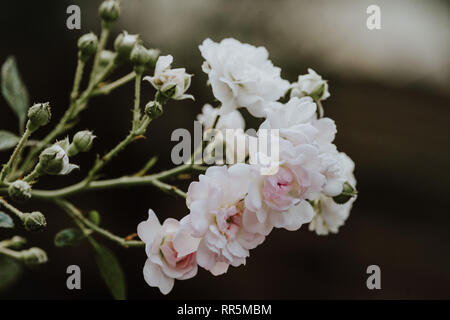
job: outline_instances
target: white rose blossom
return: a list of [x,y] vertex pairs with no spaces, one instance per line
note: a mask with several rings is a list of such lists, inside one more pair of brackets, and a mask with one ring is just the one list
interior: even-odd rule
[[249,255],[249,250],[254,248],[263,242],[266,236],[271,231],[271,226],[258,221],[253,213],[249,213],[244,206],[244,202],[250,175],[250,167],[245,164],[237,164],[228,168],[221,166],[214,166],[207,169],[205,175],[200,175],[199,181],[193,182],[189,187],[187,195],[187,205],[190,210],[189,217],[191,236],[202,238],[197,253],[197,260],[199,265],[209,271],[214,275],[219,275],[225,273],[230,265],[235,267],[245,263],[246,259]]
[[250,181],[248,192],[245,200],[245,204],[248,209],[255,213],[260,223],[268,223],[274,227],[279,228],[284,228],[288,230],[296,230],[300,228],[302,224],[310,222],[313,216],[313,209],[307,200],[317,198],[325,182],[325,177],[320,173],[321,165],[318,148],[310,144],[304,144],[295,146],[285,139],[279,139],[279,156],[278,169],[274,174],[268,175],[261,175],[260,163],[260,159],[266,157],[266,155],[259,153],[255,155],[250,154],[252,166],[252,177]]
[[[309,230],[314,231],[319,235],[326,235],[330,233],[337,233],[339,228],[345,223],[350,213],[353,204],[357,197],[352,197],[350,200],[343,204],[337,204],[332,198],[322,194],[317,200],[317,204],[315,207],[315,215],[309,225]],[[354,162],[344,153],[339,153],[340,163],[340,171],[343,178],[354,188],[356,187],[356,180],[353,173],[354,167]]]
[[196,251],[199,243],[199,239],[194,238],[184,232],[181,226],[188,221],[185,220],[179,221],[169,218],[161,225],[155,213],[150,208],[148,219],[138,225],[138,235],[146,243],[146,252],[148,257],[143,270],[145,280],[151,287],[158,287],[163,294],[169,293],[172,289],[174,285],[174,279],[182,280],[189,279],[195,276],[197,272]]
[[190,87],[192,74],[186,74],[185,68],[181,68],[171,69],[171,65],[173,61],[173,57],[170,54],[165,56],[159,56],[155,68],[153,77],[147,76],[142,79],[150,82],[154,88],[166,94],[170,93],[170,98],[176,100],[190,99],[194,100],[194,96],[185,93],[188,89]]
[[263,47],[256,47],[248,44],[244,44],[234,39],[229,38],[222,40],[219,44],[209,39],[204,40],[202,44],[199,48],[205,61],[202,66],[203,71],[208,74],[209,81],[214,95],[222,104],[220,113],[225,114],[239,107],[245,107],[254,117],[264,117],[263,101],[277,101],[289,88],[289,82],[280,77],[281,69],[274,66],[268,58],[268,51]]
[[321,172],[327,179],[324,189],[327,195],[332,196],[338,195],[342,190],[342,186],[344,181],[339,174],[339,155],[335,145],[333,143],[337,130],[333,120],[325,117],[318,119],[317,114],[317,107],[310,96],[301,98],[293,97],[285,104],[277,102],[268,104],[266,110],[267,116],[265,121],[261,124],[260,129],[279,129],[279,133],[280,137],[289,141],[295,145],[306,144],[310,144],[316,146],[319,151],[319,157],[322,165]]

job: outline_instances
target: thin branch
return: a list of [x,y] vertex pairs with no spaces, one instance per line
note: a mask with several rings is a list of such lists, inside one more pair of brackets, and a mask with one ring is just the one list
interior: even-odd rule
[[98,226],[85,217],[84,216],[81,211],[68,201],[60,199],[55,199],[54,202],[60,207],[65,210],[68,215],[73,218],[76,223],[78,224],[85,234],[89,233],[86,227],[104,237],[126,248],[131,247],[141,247],[145,246],[145,243],[141,241],[127,240],[112,233]]

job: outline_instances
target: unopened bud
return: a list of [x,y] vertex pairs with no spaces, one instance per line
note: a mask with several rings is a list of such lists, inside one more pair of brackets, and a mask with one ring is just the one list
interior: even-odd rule
[[100,53],[99,66],[99,67],[103,68],[107,66],[113,61],[115,57],[115,53],[109,50],[104,50]]
[[134,47],[139,41],[139,35],[135,35],[129,34],[125,31],[121,32],[116,38],[114,42],[114,48],[117,54],[117,58],[121,61],[125,61],[130,59],[130,55]]
[[48,174],[53,175],[57,174],[61,172],[64,166],[64,158],[65,152],[58,145],[54,145],[49,147],[42,151],[39,157],[39,161],[38,168],[40,174]]
[[8,240],[8,248],[18,250],[16,249],[20,249],[23,245],[25,245],[27,241],[25,238],[18,236],[13,236],[12,238]]
[[80,37],[78,41],[79,57],[81,60],[86,61],[97,51],[98,42],[98,38],[95,34],[91,32]]
[[28,115],[29,121],[27,125],[27,126],[30,131],[34,131],[38,129],[39,127],[44,126],[50,122],[51,116],[51,112],[49,103],[37,103],[32,106],[28,111]]
[[144,46],[140,44],[136,44],[131,52],[130,57],[131,62],[134,66],[136,73],[142,73],[148,68],[151,61],[152,56],[150,54],[149,50],[147,50]]
[[27,231],[34,232],[39,231],[43,229],[47,226],[47,223],[44,215],[37,211],[36,211],[29,213],[25,213],[22,219],[24,224],[24,226]]
[[25,202],[25,201],[30,199],[31,197],[31,186],[26,182],[22,180],[18,180],[12,183],[11,183],[8,189],[8,194],[10,198],[14,201],[19,202]]
[[163,111],[162,105],[159,102],[155,101],[151,101],[146,105],[145,110],[145,112],[150,119],[156,119],[162,115]]
[[343,186],[343,188],[341,194],[337,195],[338,196],[333,197],[334,202],[338,204],[344,204],[357,195],[357,191],[347,182],[345,182]]
[[93,140],[97,137],[91,132],[93,131],[85,130],[84,131],[80,131],[75,134],[73,140],[71,147],[72,147],[72,145],[80,152],[85,152],[89,151],[92,147],[93,143]]
[[99,8],[99,14],[103,21],[107,23],[111,23],[115,21],[119,18],[120,14],[120,6],[118,1],[116,0],[106,0],[104,1],[103,1]]
[[31,267],[40,265],[45,263],[49,260],[48,259],[46,252],[41,249],[36,247],[32,247],[32,248],[25,250],[21,251],[21,254],[23,262],[27,265]]

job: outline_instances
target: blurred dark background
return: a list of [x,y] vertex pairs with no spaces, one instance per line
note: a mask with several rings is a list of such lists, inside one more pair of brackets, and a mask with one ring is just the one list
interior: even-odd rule
[[[129,299],[193,299],[197,298],[262,299],[411,299],[450,298],[450,220],[447,193],[450,187],[449,161],[450,43],[450,1],[286,1],[122,0],[122,17],[114,28],[113,37],[123,29],[140,34],[148,47],[156,47],[175,57],[174,66],[183,66],[194,75],[191,91],[197,101],[171,102],[165,109],[164,116],[150,126],[147,139],[137,141],[103,170],[107,178],[136,172],[155,154],[160,158],[153,171],[170,168],[171,132],[178,127],[193,129],[193,121],[205,103],[214,101],[201,68],[202,59],[197,47],[207,36],[217,41],[227,36],[267,48],[275,65],[282,67],[282,76],[292,82],[310,66],[329,81],[331,96],[324,104],[326,114],[335,120],[338,127],[337,146],[356,161],[359,197],[346,224],[337,235],[318,236],[303,227],[298,233],[275,229],[264,244],[252,251],[246,266],[231,268],[225,276],[215,277],[201,269],[196,278],[186,281],[177,281],[174,289],[166,298],[145,283],[142,270],[146,257],[143,249],[124,249],[102,238],[97,238],[118,255],[126,274]],[[22,76],[28,88],[32,102],[50,101],[55,124],[67,107],[76,61],[76,41],[79,36],[89,31],[100,32],[97,8],[100,1],[1,1],[0,8],[0,63],[10,54],[16,56]],[[27,237],[30,246],[39,246],[46,250],[51,260],[38,271],[24,270],[21,279],[0,296],[5,299],[76,299],[111,298],[93,260],[93,251],[87,243],[80,248],[60,249],[53,246],[53,237],[59,230],[72,226],[72,222],[59,208],[32,201],[21,207],[24,211],[38,208],[47,214],[48,228],[41,234],[27,234],[20,225],[11,232],[0,228],[0,239],[17,234]],[[135,232],[137,224],[146,218],[148,207],[154,208],[162,221],[167,217],[181,218],[188,212],[183,200],[173,198],[150,186],[98,192],[72,198],[83,210],[96,209],[101,213],[103,226],[122,236]],[[98,136],[93,150],[102,155],[129,131],[134,85],[128,84],[106,97],[94,98],[83,115],[83,120],[71,133],[88,128]],[[76,157],[73,162],[81,165],[80,171],[65,177],[44,177],[38,187],[52,189],[79,181],[93,162],[96,155],[92,152]],[[66,287],[66,266],[78,264],[82,271],[82,290],[69,291]],[[366,28],[366,7],[377,3],[381,8],[382,30],[370,31]],[[77,3],[81,9],[82,30],[67,30],[66,25],[66,7]],[[16,132],[18,122],[1,97],[0,128]],[[381,267],[381,290],[368,290],[366,269],[371,263]],[[153,93],[149,85],[143,84],[143,102],[148,101]],[[130,71],[128,66],[116,72],[115,78]],[[1,152],[0,161],[5,162],[10,154]],[[248,118],[247,127],[256,126],[257,122]],[[45,128],[37,133],[42,138],[49,128]]]

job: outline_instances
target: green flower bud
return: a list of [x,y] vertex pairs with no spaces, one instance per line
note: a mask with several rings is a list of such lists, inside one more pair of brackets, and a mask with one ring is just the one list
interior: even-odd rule
[[59,174],[62,170],[64,166],[64,160],[63,158],[65,154],[64,149],[62,153],[61,150],[63,149],[56,145],[52,145],[54,146],[49,147],[42,151],[39,157],[38,170],[40,174],[48,174],[52,175]]
[[338,204],[344,204],[350,200],[351,198],[356,196],[357,195],[357,191],[347,182],[345,182],[343,186],[343,190],[342,190],[341,194],[337,195],[338,196],[333,197],[334,202]]
[[319,87],[309,94],[314,100],[322,100],[323,97],[325,93],[325,83],[319,86]]
[[149,50],[147,50],[144,46],[140,44],[136,44],[131,52],[130,57],[131,62],[134,66],[136,73],[143,73],[148,67],[151,61],[152,57],[150,54]]
[[115,57],[115,53],[109,50],[104,50],[100,53],[99,66],[101,68],[103,68],[107,66],[113,61]]
[[124,31],[118,35],[115,40],[114,45],[115,50],[117,54],[117,59],[124,61],[130,59],[130,54],[134,47],[139,41],[139,35],[133,35],[129,34],[125,31]]
[[18,236],[13,236],[10,240],[9,238],[8,248],[13,249],[19,249],[24,245],[25,245],[27,241],[25,238]]
[[163,111],[162,105],[159,102],[155,101],[151,101],[146,105],[145,109],[145,113],[149,116],[150,119],[156,119],[162,115]]
[[24,226],[27,231],[34,232],[39,231],[43,229],[47,226],[47,223],[44,215],[37,211],[35,211],[31,213],[25,213],[22,219],[23,220]]
[[78,41],[79,57],[81,60],[86,61],[93,55],[94,55],[97,50],[98,43],[98,39],[96,35],[95,34],[91,32],[80,37]]
[[11,183],[8,189],[8,193],[10,198],[14,201],[19,202],[23,202],[30,199],[31,197],[31,186],[26,182],[22,180],[18,180],[12,183]]
[[75,148],[80,152],[85,152],[89,151],[92,147],[93,143],[93,141],[96,137],[97,136],[93,135],[92,131],[86,130],[82,131],[80,131],[75,134],[70,148],[69,149],[69,155],[71,154],[70,150],[73,146]]
[[29,121],[27,125],[27,126],[30,131],[34,131],[38,129],[39,127],[44,126],[50,122],[51,116],[51,112],[49,103],[37,103],[32,106],[28,111],[28,115]]
[[39,157],[39,162],[36,168],[37,172],[41,175],[47,174],[50,175],[65,175],[69,173],[74,169],[78,168],[78,166],[69,163],[69,158],[66,151],[69,147],[68,141],[67,139],[57,143],[52,146],[47,148],[42,151]]
[[103,21],[107,23],[111,23],[115,21],[119,18],[120,14],[120,6],[118,1],[116,0],[106,0],[104,1],[103,1],[99,8],[99,14]]
[[45,263],[49,260],[48,259],[46,252],[41,249],[36,247],[32,247],[32,248],[25,250],[21,251],[22,257],[22,261],[27,265],[31,267],[37,266]]

